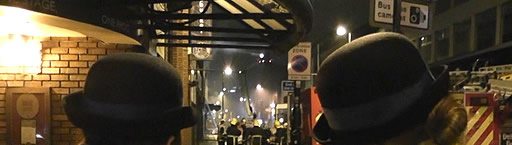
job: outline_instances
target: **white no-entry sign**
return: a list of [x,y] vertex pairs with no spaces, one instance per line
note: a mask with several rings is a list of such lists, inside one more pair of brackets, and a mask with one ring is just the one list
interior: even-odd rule
[[289,51],[288,54],[288,80],[310,80],[311,78],[311,42],[301,42],[296,46]]

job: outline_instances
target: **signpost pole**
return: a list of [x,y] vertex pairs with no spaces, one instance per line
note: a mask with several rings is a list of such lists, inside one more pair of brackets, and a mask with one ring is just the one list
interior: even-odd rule
[[224,90],[225,86],[224,79],[224,75],[225,75],[223,71],[222,73],[222,89],[221,87],[222,93],[223,91],[221,98],[222,96],[221,101],[222,102],[221,106],[222,120],[225,120],[226,112],[224,112],[224,107],[225,109],[224,104],[225,96],[224,92],[225,94]]
[[401,0],[394,0],[393,13],[393,32],[400,33],[401,13]]
[[291,129],[292,145],[300,145],[302,144],[301,135],[302,127],[301,129],[302,123],[302,110],[301,106],[300,94],[303,82],[304,81],[295,81],[295,87],[294,92],[293,99],[291,102],[292,105],[289,107],[293,107],[293,110],[291,110],[292,119],[290,121]]

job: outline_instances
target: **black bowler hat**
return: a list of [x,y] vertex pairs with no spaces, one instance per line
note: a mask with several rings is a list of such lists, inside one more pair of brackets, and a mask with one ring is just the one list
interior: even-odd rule
[[195,125],[197,115],[196,111],[190,107],[183,106],[183,101],[182,82],[176,70],[169,64],[162,59],[145,54],[129,53],[111,55],[99,60],[90,68],[83,91],[79,91],[71,94],[65,97],[65,111],[70,121],[76,126],[81,128],[86,132],[92,132],[113,135],[153,135],[174,134],[178,133],[181,129]]
[[406,130],[423,123],[432,109],[449,90],[448,81],[447,67],[429,69],[415,46],[405,37],[399,34],[386,32],[373,34],[362,37],[338,49],[326,58],[319,70],[316,84],[319,97],[324,112],[314,128],[314,135],[316,140],[324,144],[348,145],[374,143],[382,142],[393,137]]

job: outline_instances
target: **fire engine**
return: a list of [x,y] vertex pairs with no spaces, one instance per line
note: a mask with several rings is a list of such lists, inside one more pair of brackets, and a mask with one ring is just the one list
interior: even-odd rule
[[512,119],[509,118],[512,91],[512,64],[496,66],[484,67],[477,70],[463,71],[458,70],[450,72],[451,83],[453,87],[451,91],[451,96],[455,98],[465,106],[468,114],[468,122],[464,137],[466,145],[512,145]]

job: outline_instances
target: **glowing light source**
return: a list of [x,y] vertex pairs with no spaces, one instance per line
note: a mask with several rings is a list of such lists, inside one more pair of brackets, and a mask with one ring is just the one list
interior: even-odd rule
[[231,75],[233,70],[228,66],[229,67],[226,67],[224,71],[225,75]]
[[256,87],[257,90],[259,91],[263,90],[263,88],[259,83]]
[[75,34],[71,36],[75,36],[79,33],[72,31],[39,23],[35,21],[36,13],[28,10],[12,7],[0,6],[0,29],[0,73],[10,73],[33,74],[41,73],[42,56],[41,51],[42,47],[41,42],[41,37],[53,36],[57,36],[61,34]]
[[347,32],[346,28],[345,28],[341,26],[339,26],[336,31],[336,33],[338,36],[342,36],[346,34]]
[[36,37],[32,37],[41,35],[40,31],[30,19],[31,12],[20,8],[3,8],[0,15],[0,19],[3,23],[0,24],[0,68],[5,71],[4,73],[14,73],[33,74],[40,73],[41,63],[41,41]]
[[36,134],[36,138],[39,139],[44,139],[44,137],[42,135],[38,134]]
[[265,55],[262,53],[260,53],[259,56],[260,58],[264,58]]
[[41,49],[42,47],[40,41],[36,38],[29,36],[22,35],[18,34],[10,34],[7,36],[0,36],[0,67],[7,71],[3,73],[17,73],[32,74],[36,74],[40,72],[41,64]]

